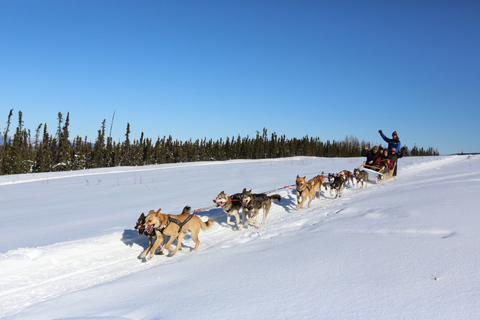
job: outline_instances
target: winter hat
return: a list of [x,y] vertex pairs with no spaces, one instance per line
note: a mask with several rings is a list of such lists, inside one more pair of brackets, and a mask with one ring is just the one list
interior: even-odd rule
[[379,147],[378,146],[374,146],[373,149],[374,150],[378,151],[379,149]]
[[392,136],[397,135],[398,136],[396,131],[395,130],[392,134]]
[[392,148],[391,150],[392,152],[396,152],[396,148]]

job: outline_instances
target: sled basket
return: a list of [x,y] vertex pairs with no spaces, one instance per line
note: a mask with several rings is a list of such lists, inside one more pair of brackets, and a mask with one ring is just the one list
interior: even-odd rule
[[[396,162],[394,165],[391,170],[385,170],[384,167],[380,167],[368,165],[366,165],[365,162],[360,165],[359,169],[362,169],[372,174],[375,179],[374,181],[378,184],[380,184],[394,180],[393,174],[396,166]],[[368,176],[371,177],[371,175]],[[369,180],[371,180],[370,177]]]

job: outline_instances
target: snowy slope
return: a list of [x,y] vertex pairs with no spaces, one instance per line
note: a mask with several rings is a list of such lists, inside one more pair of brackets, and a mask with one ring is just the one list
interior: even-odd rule
[[[480,313],[478,265],[480,164],[480,156],[449,156],[428,158],[414,157],[399,160],[399,180],[383,185],[369,185],[364,191],[349,185],[341,199],[332,199],[329,192],[313,202],[310,209],[295,210],[295,192],[290,188],[297,174],[308,176],[354,168],[363,162],[361,158],[336,159],[301,157],[297,158],[176,164],[144,167],[129,167],[0,177],[0,215],[2,240],[0,244],[0,316],[9,319],[103,318],[114,319],[227,319],[261,318],[422,319],[476,319]],[[210,207],[213,199],[219,192],[234,193],[246,187],[256,192],[274,191],[282,196],[282,202],[275,202],[262,231],[251,226],[240,231],[226,225],[226,216],[221,209],[213,208],[198,213],[202,218],[211,217],[217,221],[212,228],[200,234],[199,252],[188,252],[193,243],[188,236],[184,241],[185,248],[174,257],[158,256],[147,262],[137,258],[148,244],[146,236],[138,236],[133,226],[140,213],[161,207],[163,213],[178,214],[186,204],[195,209]]]

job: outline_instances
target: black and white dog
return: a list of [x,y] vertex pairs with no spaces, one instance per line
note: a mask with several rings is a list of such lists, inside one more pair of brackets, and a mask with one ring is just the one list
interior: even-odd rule
[[367,186],[368,174],[368,172],[358,169],[360,168],[355,168],[354,171],[354,175],[356,179],[357,185],[358,188],[359,184],[360,181],[361,185],[362,190],[364,188],[364,184],[365,182],[365,187]]
[[336,194],[335,198],[337,198],[339,195],[341,198],[346,181],[343,177],[328,173],[328,177],[330,185],[330,193],[332,196],[332,189],[335,190]]

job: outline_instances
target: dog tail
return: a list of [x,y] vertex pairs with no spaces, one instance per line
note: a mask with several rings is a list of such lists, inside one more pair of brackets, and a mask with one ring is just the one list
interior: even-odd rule
[[271,201],[274,200],[282,201],[281,200],[281,196],[277,194],[275,194],[273,195],[268,197]]
[[213,226],[213,225],[215,221],[213,219],[209,218],[208,218],[207,222],[202,222],[204,221],[200,220],[201,222],[201,229],[205,231],[207,229]]

